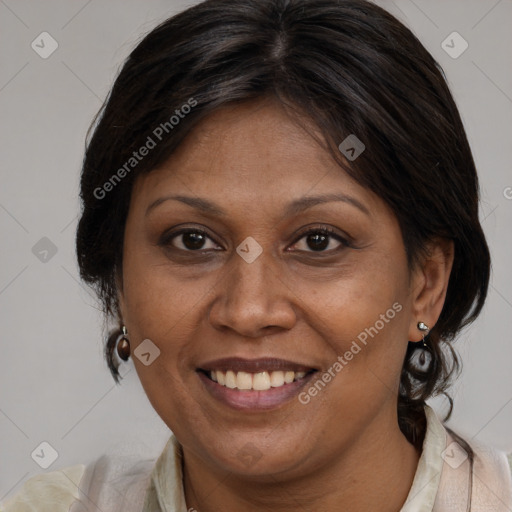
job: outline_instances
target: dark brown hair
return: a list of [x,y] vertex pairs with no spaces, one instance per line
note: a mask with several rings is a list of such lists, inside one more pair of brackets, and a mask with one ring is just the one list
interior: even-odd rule
[[[478,316],[486,297],[490,268],[489,252],[478,218],[478,182],[474,162],[461,119],[439,65],[409,29],[384,10],[363,0],[207,0],[165,21],[145,36],[126,60],[103,107],[98,114],[86,151],[81,178],[82,212],[75,245],[82,279],[94,287],[108,316],[118,316],[116,278],[122,274],[123,233],[134,179],[165,161],[198,123],[217,108],[230,104],[271,97],[289,111],[312,122],[324,137],[324,145],[356,181],[376,193],[391,207],[399,222],[411,269],[432,239],[439,237],[454,240],[455,256],[445,303],[439,320],[428,335],[429,355],[426,367],[417,364],[415,354],[420,344],[410,342],[402,369],[398,413],[400,427],[412,444],[419,445],[425,430],[423,406],[427,398],[444,392],[459,362],[450,342],[459,330]],[[366,145],[366,150],[348,166],[337,146],[350,134],[354,134]],[[119,376],[113,356],[115,336],[111,336],[106,351],[108,363],[116,382]],[[134,151],[146,144],[150,136],[157,144],[140,160],[132,161]],[[156,127],[163,129],[161,140],[156,141]]]

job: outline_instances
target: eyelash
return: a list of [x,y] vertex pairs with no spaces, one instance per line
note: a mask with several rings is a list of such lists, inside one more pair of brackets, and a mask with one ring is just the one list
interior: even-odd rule
[[352,246],[347,239],[343,237],[332,228],[328,226],[319,226],[321,227],[309,228],[299,234],[295,240],[292,245],[294,245],[304,238],[312,234],[321,234],[333,238],[342,244],[340,247],[326,251],[304,251],[319,254],[330,254],[338,251],[344,248]]
[[[354,247],[347,239],[343,237],[332,228],[328,226],[318,226],[320,227],[310,228],[301,233],[292,244],[292,246],[297,244],[302,239],[312,234],[320,234],[334,238],[341,243],[340,247],[326,251],[301,251],[304,252],[309,252],[319,254],[329,254],[340,250],[347,247],[354,248]],[[162,238],[159,245],[166,246],[171,245],[171,241],[181,235],[187,233],[194,233],[202,235],[208,238],[218,245],[219,245],[209,234],[208,232],[200,228],[195,228],[185,227],[173,232],[165,234]],[[210,251],[210,249],[198,249],[196,250],[182,249],[171,246],[174,249],[185,252],[205,253]]]

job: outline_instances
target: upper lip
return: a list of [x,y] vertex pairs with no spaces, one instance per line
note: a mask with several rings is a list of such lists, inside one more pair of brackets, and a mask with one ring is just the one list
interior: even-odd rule
[[266,371],[270,372],[275,371],[283,371],[308,372],[312,370],[316,370],[316,368],[296,362],[276,358],[264,357],[266,358],[247,359],[236,357],[229,357],[206,362],[198,366],[198,370],[209,371],[217,370],[222,371],[226,371],[231,370],[235,372],[242,371],[250,373],[256,373]]

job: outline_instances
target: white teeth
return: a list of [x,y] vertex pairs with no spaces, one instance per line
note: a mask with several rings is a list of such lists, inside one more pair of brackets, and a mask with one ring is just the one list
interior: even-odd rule
[[237,388],[241,390],[248,390],[252,389],[253,382],[253,378],[251,373],[243,372],[238,372],[236,378],[236,380]]
[[270,373],[270,382],[272,387],[280,387],[285,384],[284,377],[284,372],[282,371],[275,371]]
[[291,371],[286,371],[284,374],[284,379],[285,383],[292,383],[295,377],[295,372]]
[[226,373],[225,386],[229,388],[234,389],[237,387],[236,382],[237,384],[237,379],[236,374],[232,371],[227,371]]
[[231,389],[248,390],[266,391],[272,388],[277,388],[303,378],[307,372],[279,371],[251,373],[241,371],[237,372],[230,370],[226,372],[218,370],[214,370],[209,373],[211,379],[219,384]]
[[258,373],[254,374],[253,379],[253,383],[252,388],[255,390],[265,391],[271,388],[271,384],[269,374],[266,372],[260,372],[262,373]]

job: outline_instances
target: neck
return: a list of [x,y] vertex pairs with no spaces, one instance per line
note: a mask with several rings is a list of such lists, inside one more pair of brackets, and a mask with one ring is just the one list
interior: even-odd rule
[[368,428],[352,445],[320,467],[316,467],[297,476],[286,478],[282,473],[271,476],[264,482],[227,472],[221,473],[218,469],[205,466],[203,462],[191,453],[184,451],[184,485],[187,507],[203,512],[234,512],[242,509],[248,512],[255,512],[267,508],[277,512],[286,512],[300,508],[330,512],[346,509],[355,512],[378,510],[382,512],[396,512],[401,509],[412,485],[420,454],[407,440],[400,431],[395,417],[391,425],[378,424],[378,428]]

